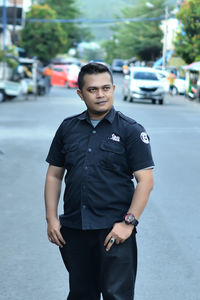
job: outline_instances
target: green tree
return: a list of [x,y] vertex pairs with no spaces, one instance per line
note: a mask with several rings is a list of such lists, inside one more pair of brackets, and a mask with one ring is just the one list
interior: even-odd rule
[[[38,23],[27,22],[24,28],[21,33],[21,46],[25,48],[30,56],[37,56],[40,60],[47,63],[50,59],[58,54],[65,43],[66,37],[59,23],[46,23],[36,22]],[[56,12],[47,5],[33,5],[30,10],[27,14],[27,18],[52,19],[57,19]]]
[[[147,61],[154,60],[161,55],[162,47],[161,41],[163,36],[163,34],[160,28],[160,22],[159,17],[164,15],[165,5],[165,1],[161,0],[154,0],[150,1],[153,7],[151,8],[146,5],[147,1],[146,0],[142,0],[129,6],[125,7],[122,11],[123,18],[139,18],[138,22],[128,22],[120,24],[115,28],[114,26],[112,29],[114,33],[112,41],[110,41],[104,44],[105,48],[107,51],[109,60],[114,57],[112,53],[116,56],[123,58],[128,58],[135,57],[140,60]],[[155,20],[151,20],[149,18],[155,18]],[[147,18],[150,20],[147,20],[141,20]]]
[[200,60],[200,1],[198,0],[189,0],[182,4],[182,5],[179,12],[178,11],[177,17],[180,21],[181,25],[180,30],[177,35],[176,39],[175,44],[176,53],[182,57],[188,64]]
[[[37,2],[48,4],[52,9],[56,11],[57,17],[59,19],[72,19],[72,20],[80,17],[81,13],[75,4],[75,0],[45,0],[41,0]],[[68,48],[74,47],[80,42],[84,40],[89,41],[92,37],[92,36],[89,30],[78,25],[74,23],[62,23],[61,26],[65,33],[66,37],[66,43],[63,50],[70,49]]]

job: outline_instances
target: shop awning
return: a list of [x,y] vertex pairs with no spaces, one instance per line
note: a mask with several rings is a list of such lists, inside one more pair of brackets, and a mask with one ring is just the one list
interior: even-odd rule
[[183,69],[187,70],[196,71],[200,71],[200,61],[196,62],[194,62],[188,65],[183,67]]

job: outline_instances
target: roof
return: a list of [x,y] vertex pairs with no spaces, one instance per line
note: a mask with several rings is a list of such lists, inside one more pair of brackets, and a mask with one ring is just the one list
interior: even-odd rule
[[200,61],[196,62],[194,62],[188,65],[183,67],[183,69],[187,70],[196,71],[200,71]]

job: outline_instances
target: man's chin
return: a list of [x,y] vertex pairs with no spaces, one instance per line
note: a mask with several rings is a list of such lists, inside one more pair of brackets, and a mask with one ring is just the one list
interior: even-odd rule
[[109,110],[100,110],[98,111],[94,111],[94,115],[95,114],[99,115],[107,113]]
[[104,109],[100,110],[91,112],[95,115],[99,116],[104,115],[110,111],[110,109]]

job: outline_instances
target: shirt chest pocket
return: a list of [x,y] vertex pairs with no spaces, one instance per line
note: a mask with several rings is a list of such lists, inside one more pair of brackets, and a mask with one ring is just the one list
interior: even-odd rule
[[78,154],[79,147],[79,143],[73,143],[75,144],[65,145],[64,146],[63,151],[62,151],[65,157],[65,165],[69,167],[70,166],[74,165],[76,163]]
[[123,145],[123,144],[114,141],[108,140],[109,141],[105,141],[100,144],[101,156],[101,162],[102,164],[107,166],[115,164],[119,165],[124,162],[123,161],[125,156],[125,149]]

